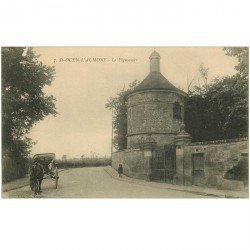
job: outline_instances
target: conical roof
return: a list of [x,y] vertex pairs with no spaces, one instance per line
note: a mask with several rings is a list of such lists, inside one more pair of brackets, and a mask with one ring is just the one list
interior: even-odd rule
[[186,96],[187,94],[183,91],[174,86],[171,82],[164,77],[159,71],[153,71],[155,72],[150,72],[146,78],[132,91],[128,93],[128,95],[132,93],[133,93],[146,90],[168,90],[177,92],[181,94],[182,95]]
[[168,81],[160,72],[156,71],[153,72],[151,72],[135,89],[136,90],[142,90],[159,89],[176,90],[178,90],[175,86]]
[[150,56],[150,71],[151,71],[147,76],[134,90],[129,92],[126,96],[127,96],[133,93],[146,90],[167,90],[176,92],[184,96],[188,95],[183,91],[179,89],[176,87],[160,73],[160,55],[157,51],[153,51]]

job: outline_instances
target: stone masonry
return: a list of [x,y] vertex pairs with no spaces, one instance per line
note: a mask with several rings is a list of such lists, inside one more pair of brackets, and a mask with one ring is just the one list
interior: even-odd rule
[[[128,128],[127,132],[128,148],[138,148],[138,143],[144,140],[147,135],[151,134],[156,141],[158,145],[163,145],[168,144],[173,142],[175,136],[178,132],[180,128],[180,123],[184,117],[184,97],[177,92],[171,92],[167,90],[152,90],[148,91],[144,91],[135,93],[129,96],[127,101],[128,115]],[[181,107],[181,115],[182,119],[173,119],[173,107],[174,103],[179,103]]]

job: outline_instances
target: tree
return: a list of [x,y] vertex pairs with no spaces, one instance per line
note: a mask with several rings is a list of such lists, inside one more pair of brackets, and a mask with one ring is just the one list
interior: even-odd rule
[[248,77],[249,71],[248,73],[249,59],[249,51],[248,47],[225,47],[224,50],[228,56],[232,56],[237,58],[238,59],[238,63],[235,67],[235,68],[238,73],[240,77],[244,79],[244,78],[248,80],[249,75]]
[[[2,139],[4,156],[11,159],[12,165],[16,165],[16,168],[22,168],[21,160],[25,160],[28,156],[32,143],[31,139],[26,136],[34,124],[51,114],[55,116],[57,113],[55,109],[55,99],[52,95],[48,96],[43,91],[43,87],[46,85],[50,85],[55,76],[55,70],[53,67],[47,66],[38,60],[39,56],[31,48],[17,47],[7,47],[2,49],[2,131],[3,137]],[[8,171],[6,165],[6,175]]]
[[[201,87],[195,86],[186,101],[185,110],[185,121],[187,130],[192,136],[194,141],[201,141],[233,138],[240,137],[244,137],[248,135],[248,64],[245,60],[248,50],[237,49],[230,48],[230,50],[225,50],[232,55],[239,57],[239,65],[236,66],[237,73],[233,76],[220,77],[215,78],[209,85],[205,84]],[[203,72],[207,74],[208,70]],[[204,79],[208,79],[205,76]]]
[[140,82],[136,80],[135,81],[129,84],[129,88],[126,90],[122,90],[118,93],[116,97],[110,97],[106,104],[106,108],[113,110],[113,123],[114,133],[115,135],[113,139],[113,143],[114,147],[118,150],[121,150],[126,149],[127,145],[127,136],[126,138],[127,132],[127,109],[125,95],[136,88]]
[[204,85],[207,85],[208,81],[208,76],[209,68],[205,67],[204,63],[201,63],[199,69],[200,77],[201,75]]

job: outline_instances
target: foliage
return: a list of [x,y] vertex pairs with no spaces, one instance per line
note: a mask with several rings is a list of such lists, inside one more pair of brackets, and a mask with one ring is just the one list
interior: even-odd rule
[[204,84],[206,85],[208,81],[208,78],[209,68],[205,67],[204,63],[201,63],[199,68],[199,72]]
[[228,77],[218,78],[214,80],[213,84],[209,85],[207,89],[204,87],[196,88],[185,102],[185,121],[187,130],[192,136],[194,141],[205,141],[210,140],[243,137],[247,136],[248,132],[248,98],[247,100],[248,91],[242,87],[242,84],[236,76],[232,77]]
[[90,167],[107,166],[111,165],[111,158],[102,158],[100,157],[96,158],[92,158],[92,157],[90,158],[73,159],[63,160],[56,160],[59,168],[66,168],[83,167]]
[[[54,103],[55,99],[52,95],[48,96],[43,92],[43,87],[46,85],[50,85],[54,78],[55,74],[54,68],[43,64],[38,60],[39,56],[35,54],[32,48],[27,49],[23,47],[7,47],[2,49],[2,131],[3,154],[6,158],[10,158],[17,173],[22,173],[12,178],[16,178],[23,175],[23,172],[16,168],[25,168],[21,162],[25,162],[32,146],[32,142],[30,138],[26,138],[28,133],[34,124],[43,119],[50,114],[55,115],[57,114]],[[5,165],[3,171],[3,181],[8,174],[8,181],[11,177],[8,173],[9,166]]]
[[232,49],[225,49],[229,55],[238,57],[239,64],[235,68],[239,71],[235,75],[230,77],[228,76],[214,79],[209,85],[204,85],[201,87],[195,86],[189,94],[189,98],[186,100],[185,109],[185,118],[186,128],[193,138],[194,141],[202,141],[220,139],[224,139],[240,137],[244,137],[248,135],[248,73],[248,61],[245,60],[248,50],[237,49],[230,48]]
[[113,143],[114,147],[118,150],[121,150],[126,149],[127,145],[127,137],[126,139],[127,131],[127,112],[126,101],[125,97],[130,91],[134,90],[139,83],[139,81],[135,80],[135,81],[129,84],[129,88],[127,90],[123,90],[118,93],[116,97],[110,97],[106,104],[106,108],[112,110],[113,114],[113,124],[114,134]]
[[247,79],[248,81],[249,66],[248,68],[249,62],[249,51],[248,47],[225,47],[224,50],[225,50],[227,55],[230,56],[236,57],[238,60],[238,65],[235,66],[235,68],[239,75],[241,79]]
[[243,181],[244,185],[247,186],[249,182],[248,180],[249,180],[248,162],[248,157],[242,157],[238,163],[237,165],[233,166],[233,168],[229,169],[226,173],[224,177],[226,179],[232,180],[236,180]]

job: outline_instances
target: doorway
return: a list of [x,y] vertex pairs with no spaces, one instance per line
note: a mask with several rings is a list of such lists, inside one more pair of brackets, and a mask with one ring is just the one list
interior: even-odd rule
[[193,172],[193,185],[201,186],[204,185],[205,176],[204,171],[204,154],[202,153],[195,153],[197,154],[192,154]]

